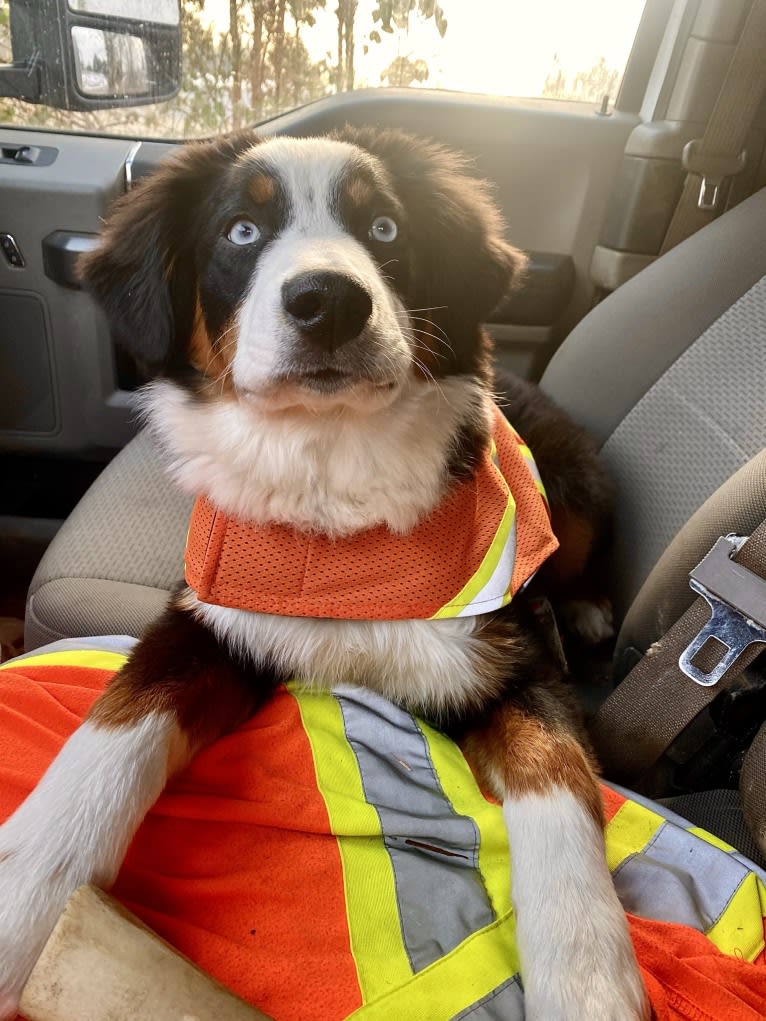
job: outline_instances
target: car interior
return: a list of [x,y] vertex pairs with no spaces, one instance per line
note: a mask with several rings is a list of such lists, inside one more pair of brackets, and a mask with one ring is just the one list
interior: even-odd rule
[[[592,696],[601,701],[694,601],[688,576],[721,534],[749,535],[766,516],[766,419],[763,414],[766,371],[766,105],[757,87],[752,117],[744,127],[743,165],[713,181],[716,192],[689,237],[668,249],[666,238],[689,177],[702,201],[708,178],[691,170],[688,145],[703,139],[755,7],[751,0],[646,0],[618,94],[602,105],[409,88],[364,88],[327,96],[259,123],[263,135],[314,135],[347,124],[400,128],[431,137],[470,156],[480,175],[493,183],[513,243],[531,254],[526,281],[490,316],[498,366],[534,380],[593,436],[616,485],[617,513],[610,576],[618,632],[614,648],[603,651],[612,676],[594,681]],[[64,638],[105,634],[139,635],[159,613],[181,575],[185,534],[192,501],[168,480],[156,447],[132,415],[132,396],[143,380],[141,369],[113,345],[102,316],[77,284],[76,257],[96,244],[101,220],[112,200],[137,183],[182,141],[69,132],[16,122],[0,126],[0,351],[0,605],[6,654]],[[758,658],[669,748],[646,790],[765,865],[764,847],[743,822],[737,787],[743,756],[766,715],[766,675]]]

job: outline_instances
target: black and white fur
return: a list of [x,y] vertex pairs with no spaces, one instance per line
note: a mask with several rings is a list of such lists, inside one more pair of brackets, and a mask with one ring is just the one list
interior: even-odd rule
[[[523,257],[503,240],[502,223],[482,184],[469,174],[462,159],[434,144],[396,133],[347,130],[332,138],[260,140],[250,132],[187,147],[118,205],[106,227],[102,248],[83,265],[84,282],[104,307],[116,338],[158,377],[143,395],[143,410],[180,484],[237,516],[343,537],[380,524],[404,534],[437,505],[454,480],[469,476],[489,438],[491,380],[489,342],[480,325],[523,266]],[[605,865],[597,780],[571,695],[521,602],[493,615],[438,621],[341,621],[275,617],[203,604],[189,588],[181,588],[27,801],[0,830],[0,1019],[12,1016],[24,981],[66,899],[80,882],[111,883],[131,835],[165,783],[197,750],[256,711],[283,678],[296,675],[321,688],[343,681],[366,685],[458,733],[486,782],[503,801],[514,865],[513,885],[528,1021],[638,1021],[649,1015],[624,916]],[[584,569],[598,540],[608,505],[607,486],[586,440],[543,396],[515,382],[508,393],[509,416],[535,450],[550,495],[554,525],[577,538],[551,566],[548,580],[566,594]]]

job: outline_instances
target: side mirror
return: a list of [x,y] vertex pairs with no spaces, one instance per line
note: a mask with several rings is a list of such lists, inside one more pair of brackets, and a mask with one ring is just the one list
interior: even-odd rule
[[89,110],[156,103],[174,97],[180,86],[181,39],[179,0],[10,0],[10,29],[13,64],[0,66],[0,95],[70,110]]

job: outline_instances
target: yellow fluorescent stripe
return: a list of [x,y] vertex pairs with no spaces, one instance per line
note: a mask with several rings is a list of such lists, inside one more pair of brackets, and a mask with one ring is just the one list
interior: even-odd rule
[[457,814],[471,817],[478,827],[480,840],[478,860],[482,879],[492,907],[497,917],[507,913],[510,903],[510,860],[507,837],[500,806],[489,802],[484,798],[459,748],[449,739],[420,720],[420,727],[426,739],[433,764],[445,795]]
[[547,504],[547,494],[544,485],[540,476],[539,471],[530,448],[526,444],[520,443],[520,451],[533,477],[537,491],[543,496]]
[[664,821],[660,815],[632,801],[626,801],[607,824],[605,828],[605,837],[608,867],[613,871],[619,864],[631,855],[640,851],[646,846]]
[[0,665],[0,670],[10,669],[22,672],[29,666],[70,666],[115,671],[119,670],[128,659],[127,655],[101,650],[71,650],[26,657],[20,660],[10,661]]
[[497,566],[499,560],[513,527],[516,507],[515,501],[509,489],[507,505],[495,536],[478,570],[455,597],[448,603],[434,614],[431,619],[439,619],[456,616],[460,610],[470,603],[486,584]]
[[699,827],[688,827],[687,832],[696,836],[710,844],[726,852],[731,852],[735,850],[733,846],[718,837]]
[[490,993],[519,970],[518,956],[515,947],[515,918],[509,911],[502,918],[464,940],[457,948],[414,976],[405,985],[362,1007],[349,1016],[349,1021],[447,1021]]
[[367,1003],[406,983],[413,974],[402,939],[393,871],[388,853],[384,845],[377,811],[366,802],[356,759],[346,742],[341,708],[336,699],[328,694],[312,693],[297,699],[304,728],[310,741],[319,789],[325,801],[332,830],[338,842],[342,864],[350,941],[363,1002]]
[[766,914],[766,888],[754,873],[749,873],[743,880],[718,921],[705,935],[724,953],[752,962],[764,948],[764,914]]

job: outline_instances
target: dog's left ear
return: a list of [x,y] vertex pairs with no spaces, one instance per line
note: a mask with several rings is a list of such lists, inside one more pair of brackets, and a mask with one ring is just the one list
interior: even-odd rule
[[[467,158],[438,144],[399,131],[379,132],[369,129],[345,128],[338,136],[371,152],[381,160],[392,176],[394,187],[407,209],[409,238],[414,261],[413,270],[419,295],[429,306],[448,306],[450,320],[480,324],[521,278],[527,262],[525,255],[505,240],[505,224],[491,196],[489,185],[475,176]],[[418,265],[418,252],[425,256]]]
[[105,311],[113,337],[140,362],[153,371],[161,370],[177,352],[181,357],[192,329],[196,300],[198,232],[205,204],[211,202],[217,184],[238,156],[259,141],[255,133],[246,131],[211,141],[186,144],[135,189],[120,198],[112,207],[98,248],[81,259],[78,268],[83,287],[95,297]]
[[[528,261],[527,256],[501,237],[489,234],[479,248],[474,262],[468,265],[466,273],[462,275],[463,299],[471,310],[471,317],[482,323],[486,318],[511,291],[522,282]],[[451,267],[453,277],[452,287],[461,287],[460,281],[455,274],[454,262]]]

